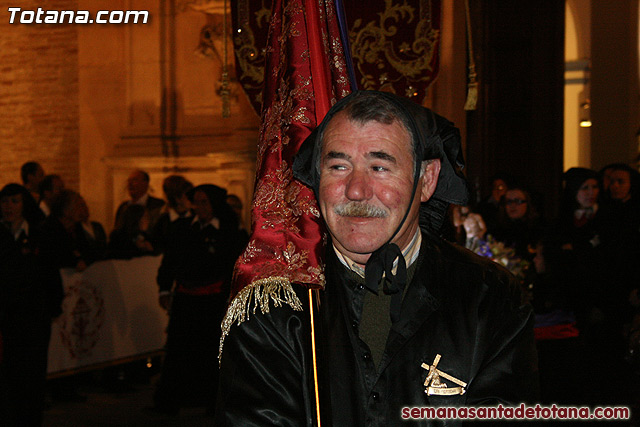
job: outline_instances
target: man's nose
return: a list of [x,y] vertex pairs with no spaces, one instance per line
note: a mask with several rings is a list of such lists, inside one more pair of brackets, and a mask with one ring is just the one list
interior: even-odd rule
[[350,200],[367,200],[371,198],[373,194],[370,178],[365,171],[354,169],[350,175],[346,184],[345,193],[346,197]]

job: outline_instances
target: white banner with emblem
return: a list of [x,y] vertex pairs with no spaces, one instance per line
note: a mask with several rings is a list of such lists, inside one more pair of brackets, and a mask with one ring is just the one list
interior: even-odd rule
[[53,375],[87,369],[93,366],[107,365],[122,360],[129,360],[160,351],[164,345],[168,316],[158,303],[158,290],[155,278],[162,256],[147,256],[128,260],[110,260],[94,263],[81,273],[71,269],[61,269],[65,296],[63,302],[63,314],[53,322],[48,359],[48,373]]

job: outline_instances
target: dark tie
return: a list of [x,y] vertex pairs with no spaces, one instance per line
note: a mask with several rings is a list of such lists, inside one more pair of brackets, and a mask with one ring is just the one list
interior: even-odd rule
[[[384,272],[385,279],[383,285],[383,292],[388,295],[392,295],[391,300],[390,312],[392,324],[399,320],[403,293],[407,280],[407,272],[405,259],[400,249],[396,244],[391,243],[384,245],[380,248],[372,253],[365,267],[365,282],[366,286],[377,294],[380,280],[381,281]],[[397,258],[398,262],[395,276],[392,271],[393,263]]]

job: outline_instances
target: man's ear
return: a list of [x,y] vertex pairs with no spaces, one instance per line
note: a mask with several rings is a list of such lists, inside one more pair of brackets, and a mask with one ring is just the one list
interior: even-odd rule
[[422,165],[424,172],[422,175],[421,202],[425,202],[429,200],[434,193],[437,185],[439,174],[441,168],[441,164],[440,159],[432,159],[434,160],[424,161]]

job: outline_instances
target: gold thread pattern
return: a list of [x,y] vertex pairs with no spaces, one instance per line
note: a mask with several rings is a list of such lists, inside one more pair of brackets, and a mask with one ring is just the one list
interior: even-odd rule
[[270,311],[270,303],[275,307],[280,307],[284,305],[289,305],[294,311],[302,311],[303,309],[301,302],[295,293],[289,280],[285,277],[274,276],[256,281],[242,289],[231,302],[221,324],[222,334],[220,340],[218,360],[220,364],[225,339],[228,335],[233,324],[239,325],[249,319],[251,313],[255,314],[259,307],[262,314],[268,314]]

